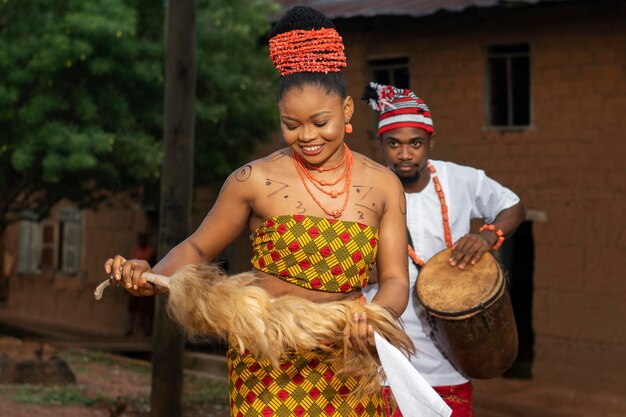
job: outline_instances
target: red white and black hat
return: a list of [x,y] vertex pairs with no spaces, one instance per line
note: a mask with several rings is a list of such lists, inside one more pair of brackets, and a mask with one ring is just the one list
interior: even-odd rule
[[371,107],[375,110],[380,112],[378,127],[378,134],[381,135],[388,131],[404,127],[415,127],[423,129],[430,133],[434,133],[433,123],[430,111],[427,105],[410,90],[406,89],[401,89],[388,85],[383,85],[371,82],[365,91],[363,99],[367,100]]

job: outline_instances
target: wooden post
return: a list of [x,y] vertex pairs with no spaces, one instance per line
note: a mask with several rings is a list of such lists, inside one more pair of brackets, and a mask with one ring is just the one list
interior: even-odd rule
[[[162,169],[159,236],[159,259],[190,234],[193,175],[194,110],[196,77],[195,64],[195,24],[196,0],[175,0],[166,2],[165,37],[165,88],[164,111],[164,157]],[[153,364],[151,401],[152,417],[182,417],[183,357],[184,345],[184,335],[166,314],[166,296],[157,296],[155,312],[155,329],[153,340],[152,364]]]

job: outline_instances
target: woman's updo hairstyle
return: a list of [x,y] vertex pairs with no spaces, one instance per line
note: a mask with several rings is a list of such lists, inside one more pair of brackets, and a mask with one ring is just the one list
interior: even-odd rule
[[[270,32],[270,56],[281,74],[276,100],[280,101],[289,90],[296,87],[300,88],[306,85],[320,87],[324,89],[328,94],[338,94],[343,100],[347,95],[344,79],[339,72],[345,65],[345,56],[343,52],[343,45],[333,23],[322,13],[310,7],[304,6],[297,6],[289,9],[286,13],[276,24]],[[312,45],[318,46],[317,50],[311,51]]]

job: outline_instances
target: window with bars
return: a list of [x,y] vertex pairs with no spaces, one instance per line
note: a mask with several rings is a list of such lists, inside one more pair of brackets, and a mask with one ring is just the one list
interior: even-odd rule
[[392,85],[399,88],[404,88],[411,89],[410,82],[409,59],[405,57],[401,58],[373,60],[368,61],[368,65],[370,76],[370,80],[380,84]]
[[528,44],[513,44],[509,45],[493,45],[487,47],[487,86],[488,90],[487,117],[486,124],[491,127],[500,128],[523,128],[531,125],[531,65],[530,49]]

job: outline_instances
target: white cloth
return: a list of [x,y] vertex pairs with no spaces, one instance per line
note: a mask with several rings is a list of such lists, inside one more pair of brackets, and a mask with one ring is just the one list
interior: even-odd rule
[[394,397],[403,417],[450,417],[452,410],[422,376],[411,365],[402,353],[377,333],[374,333],[377,352],[393,393]]
[[[519,199],[512,191],[487,177],[483,171],[443,161],[430,161],[435,168],[444,193],[449,212],[449,221],[453,243],[470,231],[470,219],[483,218],[490,224],[501,211],[518,203]],[[412,364],[432,386],[456,385],[464,383],[469,380],[454,368],[441,353],[430,336],[431,330],[426,321],[425,312],[417,300],[415,286],[418,273],[414,263],[409,258],[410,297],[408,306],[401,318],[406,332],[412,339],[418,352],[410,358]],[[426,262],[435,254],[446,248],[442,222],[441,205],[431,177],[430,183],[420,193],[406,193],[407,207],[407,225],[413,241],[415,251],[420,258]],[[367,286],[364,292],[369,302],[375,296],[377,285]]]

